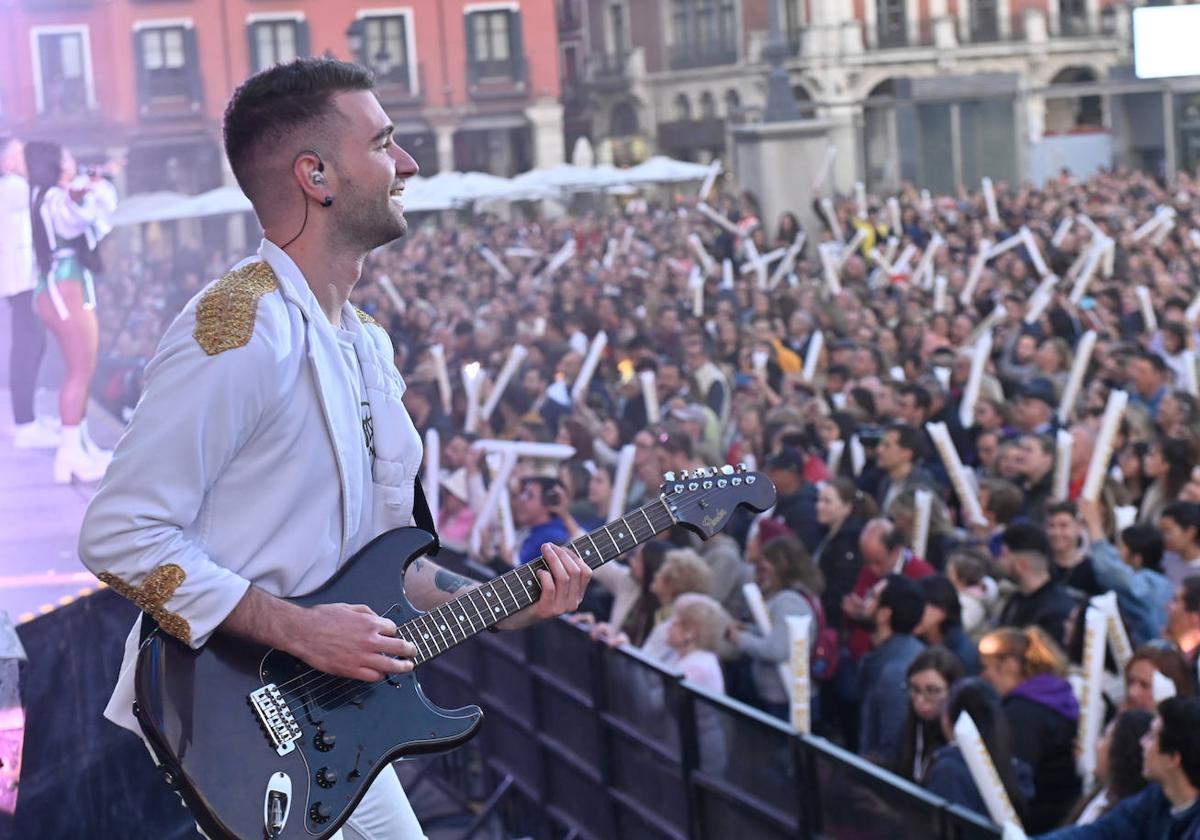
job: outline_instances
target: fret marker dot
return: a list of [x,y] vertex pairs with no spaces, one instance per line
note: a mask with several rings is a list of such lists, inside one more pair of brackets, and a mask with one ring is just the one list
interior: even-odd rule
[[621,539],[623,539],[625,538],[625,534],[623,533],[619,533],[618,537]]
[[492,597],[492,593],[490,592],[486,592],[485,595],[486,597],[490,598]]
[[497,613],[499,613],[501,608],[497,607],[493,610]]
[[592,552],[589,550],[587,551],[585,551],[585,556],[586,556],[590,557]]
[[466,619],[465,615],[460,615],[459,620],[461,622],[466,620]]
[[425,633],[423,636],[424,639],[428,640],[430,637],[428,633]]
[[440,626],[442,630],[446,630],[447,629],[445,625],[443,624],[444,625],[440,625]]

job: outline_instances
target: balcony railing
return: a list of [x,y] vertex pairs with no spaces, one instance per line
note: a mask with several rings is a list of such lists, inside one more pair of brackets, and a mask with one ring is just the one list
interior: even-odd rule
[[604,53],[592,55],[589,60],[589,77],[592,87],[600,92],[613,92],[627,88],[630,82],[629,65],[630,56],[628,52]]
[[672,70],[679,70],[735,64],[738,58],[737,44],[732,41],[719,43],[702,45],[687,43],[673,44],[670,49],[670,65]]
[[527,64],[525,55],[514,55],[503,61],[475,62],[468,61],[469,94],[472,99],[485,100],[526,97],[530,89],[526,81],[526,70]]

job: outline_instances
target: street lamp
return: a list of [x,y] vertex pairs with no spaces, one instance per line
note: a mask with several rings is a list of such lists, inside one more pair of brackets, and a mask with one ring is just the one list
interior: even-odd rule
[[361,60],[365,38],[365,26],[362,19],[356,19],[349,27],[345,33],[348,46],[352,55],[356,61]]
[[372,68],[380,78],[386,77],[390,72],[392,68],[390,58],[390,54],[386,46],[382,46],[380,50],[374,56],[375,62],[375,66]]

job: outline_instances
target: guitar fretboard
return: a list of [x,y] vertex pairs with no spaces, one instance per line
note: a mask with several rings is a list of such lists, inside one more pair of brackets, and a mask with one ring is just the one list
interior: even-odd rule
[[[397,633],[415,645],[420,653],[413,660],[419,666],[463,641],[502,621],[537,601],[542,591],[536,572],[548,569],[545,559],[540,557],[529,563],[515,568],[400,626]],[[651,539],[674,524],[675,518],[666,498],[660,498],[572,542],[568,546],[593,569]]]

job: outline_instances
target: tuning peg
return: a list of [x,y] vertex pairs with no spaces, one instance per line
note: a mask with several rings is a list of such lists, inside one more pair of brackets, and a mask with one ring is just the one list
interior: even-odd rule
[[674,483],[676,479],[674,471],[669,471],[664,474],[664,482],[669,483]]
[[709,467],[709,477],[715,477],[720,474],[720,468],[716,465]]
[[721,467],[721,472],[725,475],[733,475],[735,471],[734,467],[730,465],[726,464]]
[[686,468],[680,472],[680,481],[687,481],[689,478],[689,472]]
[[737,471],[743,473],[749,471],[747,466],[744,462],[740,462],[737,466]]

